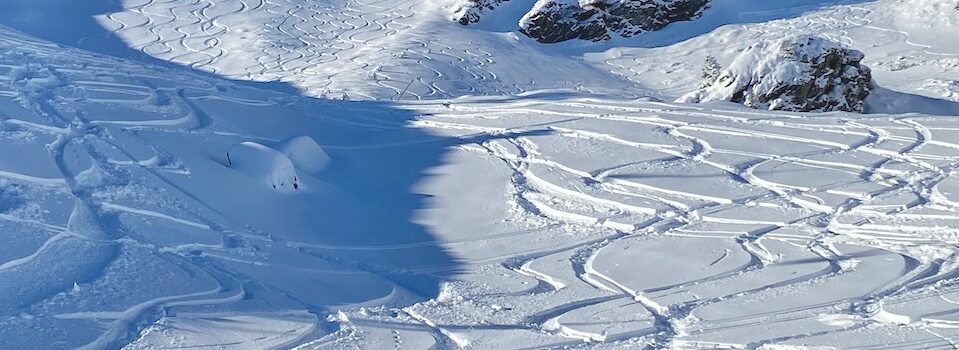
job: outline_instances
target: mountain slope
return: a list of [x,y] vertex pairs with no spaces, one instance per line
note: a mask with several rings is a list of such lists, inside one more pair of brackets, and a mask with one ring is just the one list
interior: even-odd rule
[[[673,23],[663,29],[632,38],[617,38],[605,44],[567,43],[544,46],[516,32],[521,1],[501,5],[488,14],[487,24],[465,27],[448,19],[459,3],[403,1],[397,2],[324,2],[224,0],[212,2],[162,1],[129,1],[121,11],[100,16],[99,23],[112,30],[130,46],[152,56],[234,78],[267,81],[278,80],[292,83],[312,95],[336,98],[447,98],[470,94],[512,94],[530,90],[562,88],[624,96],[646,96],[672,100],[696,88],[698,71],[707,53],[726,65],[738,51],[756,42],[779,39],[789,32],[821,35],[865,52],[864,64],[874,68],[877,82],[895,91],[955,101],[955,54],[952,44],[959,22],[953,9],[935,0],[889,1],[848,1],[846,6],[818,0],[795,0],[780,4],[754,0],[719,1],[695,21]],[[880,103],[877,112],[885,111]]]
[[[0,105],[0,222],[7,242],[0,271],[1,348],[26,348],[45,343],[51,348],[71,348],[86,344],[93,348],[117,348],[136,338],[139,329],[167,314],[192,314],[175,322],[180,326],[212,317],[239,318],[255,329],[265,327],[290,334],[250,346],[261,347],[287,344],[305,336],[323,334],[326,306],[369,302],[401,305],[436,293],[438,280],[456,270],[456,263],[423,228],[406,219],[423,201],[407,189],[422,178],[421,171],[438,164],[451,140],[404,127],[412,114],[383,103],[330,102],[251,87],[179,69],[145,65],[49,44],[0,27],[2,94]],[[335,166],[324,170],[300,161],[302,154],[315,155],[328,152]],[[237,145],[253,144],[266,152],[241,152]],[[325,151],[301,146],[304,140],[318,140]],[[399,165],[384,161],[415,153]],[[373,242],[383,249],[367,249]]]
[[[64,32],[58,23],[33,11],[56,2],[17,1],[0,32],[0,235],[6,243],[0,250],[0,348],[293,348],[306,349],[381,348],[776,348],[857,347],[946,348],[959,342],[955,326],[959,175],[957,117],[956,12],[936,0],[863,2],[720,0],[699,18],[628,39],[543,45],[514,32],[524,3],[510,0],[468,28],[449,20],[454,2],[246,0],[131,0],[91,9],[101,27]],[[865,114],[770,112],[722,102],[688,104],[668,102],[698,87],[700,64],[708,54],[725,64],[751,44],[799,31],[820,35],[862,51],[880,89],[870,92]]]

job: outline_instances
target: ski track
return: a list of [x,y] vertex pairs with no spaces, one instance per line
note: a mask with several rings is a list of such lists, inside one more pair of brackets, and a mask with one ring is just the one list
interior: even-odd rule
[[[959,174],[959,144],[948,136],[943,117],[917,115],[805,115],[724,107],[715,109],[669,103],[586,97],[541,98],[538,83],[508,84],[490,67],[499,59],[471,40],[448,43],[420,31],[424,1],[304,2],[290,0],[146,1],[104,17],[118,35],[148,55],[231,78],[292,83],[314,97],[392,99],[419,116],[412,126],[454,135],[465,142],[453,151],[489,161],[509,176],[503,188],[509,210],[500,217],[510,228],[484,236],[444,240],[440,243],[461,255],[466,277],[448,282],[454,297],[443,296],[405,308],[347,306],[330,331],[297,341],[304,348],[369,341],[376,330],[391,329],[396,347],[402,343],[399,331],[428,334],[435,348],[521,347],[483,332],[508,331],[528,336],[530,348],[604,344],[692,348],[754,348],[777,343],[827,345],[832,337],[869,337],[853,331],[872,328],[921,330],[935,339],[904,346],[956,346],[954,311],[900,313],[929,298],[951,303],[959,282],[959,198],[940,189]],[[59,177],[0,168],[0,179],[73,203],[69,223],[48,222],[31,214],[0,212],[0,222],[40,226],[51,234],[29,254],[0,262],[0,274],[36,273],[98,275],[112,262],[104,251],[114,246],[136,246],[165,259],[200,259],[188,273],[208,275],[214,286],[141,300],[119,310],[90,310],[56,315],[63,319],[106,319],[101,332],[86,348],[122,348],[169,308],[239,303],[245,297],[248,277],[225,268],[221,260],[267,267],[270,263],[256,252],[237,251],[253,242],[270,242],[312,256],[348,273],[379,275],[392,282],[397,272],[325,257],[327,251],[404,251],[437,242],[354,246],[285,241],[250,228],[230,229],[216,209],[173,183],[168,177],[191,174],[188,168],[136,133],[142,131],[259,138],[232,134],[194,102],[207,100],[246,106],[269,106],[279,102],[231,96],[202,81],[176,88],[154,86],[137,76],[155,78],[150,71],[116,73],[114,61],[77,52],[87,64],[80,66],[54,60],[59,49],[0,29],[0,48],[28,46],[53,62],[1,66],[12,90],[0,92],[21,102],[27,112],[42,119],[0,115],[0,134],[53,138],[43,151]],[[695,267],[697,276],[649,277],[656,283],[641,285],[611,263],[627,250],[667,239],[697,248],[722,243],[722,253]],[[812,15],[748,27],[753,39],[803,28],[828,27],[832,38],[850,44],[849,29],[894,33],[900,41],[929,56],[954,56],[911,41],[908,32],[872,26],[870,7],[836,6]],[[106,225],[116,217],[161,221],[225,238],[223,244],[196,242],[164,247]],[[110,191],[131,179],[134,170],[184,199],[142,208],[110,201]],[[162,119],[108,118],[73,109],[63,102],[81,98],[100,105],[149,105],[153,99],[168,99]],[[820,330],[788,330],[775,337],[739,342],[729,333],[755,331],[754,325],[818,320],[821,314],[841,315],[852,324]],[[601,60],[604,68],[638,85],[651,69],[642,49],[621,49],[617,57]],[[900,270],[873,271],[878,284],[853,295],[827,295],[815,287],[849,284],[879,256],[902,263]],[[780,309],[750,309],[735,317],[711,318],[709,308],[756,304],[777,293],[806,293],[819,297]],[[35,261],[70,250],[70,241],[86,242],[95,256],[74,271],[36,266]],[[551,240],[523,250],[483,255],[492,242]],[[26,296],[28,304],[41,304],[74,285],[66,282]],[[821,269],[780,275],[777,269],[802,264],[822,264]],[[699,297],[713,286],[734,285],[741,280],[752,284]],[[618,308],[636,307],[626,329]],[[125,134],[141,143],[136,150],[117,139]],[[635,266],[637,272],[657,276],[657,266]],[[800,264],[786,259],[797,251],[809,257]],[[768,210],[776,217],[750,216],[750,210]],[[379,129],[377,122],[338,120]],[[443,99],[470,94],[511,95]],[[226,46],[231,40],[254,44],[243,47]],[[688,174],[692,181],[661,181]],[[361,146],[392,148],[396,142]],[[569,156],[587,150],[589,160]],[[243,49],[242,61],[230,54]],[[535,283],[517,287],[516,279]]]
[[[147,54],[194,68],[231,77],[261,81],[278,81],[290,82],[307,90],[311,95],[335,98],[359,98],[408,99],[439,98],[486,91],[507,94],[523,91],[501,81],[488,68],[494,61],[478,42],[447,42],[423,32],[416,22],[426,20],[420,11],[434,11],[423,0],[381,1],[311,2],[305,3],[293,0],[272,0],[256,1],[253,7],[243,0],[191,1],[159,1],[153,0],[107,15],[108,26],[115,28],[115,34],[128,40],[133,47]],[[249,43],[242,54],[243,63],[235,62],[230,49],[223,44],[230,41]],[[271,27],[250,26],[250,22],[271,23]],[[400,64],[385,67],[381,62],[399,60]],[[274,42],[271,46],[261,45],[265,41]],[[359,82],[351,85],[342,85],[347,81]]]
[[[0,27],[0,47],[28,47],[31,53],[45,58],[43,62],[22,64],[7,72],[14,75],[0,78],[9,80],[24,111],[24,115],[4,116],[1,121],[12,128],[0,130],[3,141],[34,140],[40,135],[48,135],[49,144],[37,141],[39,157],[59,173],[59,177],[35,176],[25,172],[2,170],[0,176],[35,200],[49,197],[66,204],[51,205],[51,210],[64,205],[71,207],[65,226],[55,218],[17,210],[0,213],[0,224],[14,223],[39,227],[51,233],[33,253],[0,262],[0,274],[6,288],[0,304],[5,333],[10,322],[21,322],[18,309],[54,319],[92,320],[102,333],[90,333],[89,343],[73,343],[75,347],[87,349],[121,348],[138,337],[142,328],[153,323],[169,308],[240,303],[244,298],[246,277],[221,265],[217,258],[202,258],[193,265],[185,262],[197,258],[196,249],[205,250],[200,255],[253,264],[262,257],[247,254],[237,259],[228,244],[265,239],[255,232],[237,232],[224,229],[224,219],[216,211],[165,177],[190,175],[177,159],[136,134],[141,131],[198,133],[216,135],[203,111],[191,102],[184,88],[159,88],[136,75],[152,79],[153,73],[147,70],[117,71],[116,60],[75,50],[70,50],[83,64],[61,60],[62,47],[48,45]],[[155,290],[139,297],[134,289],[127,303],[80,306],[78,311],[49,315],[50,310],[58,310],[57,299],[80,291],[109,276],[109,271],[124,263],[117,251],[139,251],[150,259],[169,262],[171,270],[163,271],[171,276],[182,274],[211,283],[183,287],[182,281],[168,280],[163,284],[150,284]],[[116,225],[114,221],[135,217],[193,228],[223,241],[209,244],[198,243],[167,247],[152,243],[151,239]],[[176,112],[154,114],[168,118],[157,120],[114,120],[66,102],[98,94],[121,94],[130,98],[90,98],[88,103],[111,107],[160,108],[165,105]],[[111,198],[127,202],[122,191],[132,180],[134,172],[143,181],[159,184],[156,190],[174,195],[157,195],[156,201],[133,201],[138,207],[110,202]],[[180,76],[195,90],[215,95],[219,93],[213,84],[187,76]],[[8,50],[1,57],[4,63],[20,60],[18,50]],[[269,105],[273,102],[225,98],[230,103]],[[37,279],[28,276],[44,276],[44,280],[10,291],[21,281]],[[168,104],[144,100],[159,95],[171,98]],[[154,154],[142,158],[145,149]],[[7,338],[0,347],[11,346]],[[76,254],[83,258],[68,259]]]
[[[888,284],[855,298],[838,298],[777,313],[760,313],[746,319],[773,322],[814,317],[825,310],[847,310],[858,318],[858,328],[875,323],[878,306],[950,293],[956,273],[954,227],[926,226],[905,216],[931,208],[953,208],[951,203],[934,194],[935,186],[958,167],[956,143],[936,138],[936,129],[923,124],[932,117],[858,117],[853,123],[844,116],[808,118],[793,115],[776,119],[774,113],[733,110],[726,113],[658,103],[594,101],[585,98],[556,101],[489,99],[485,101],[459,100],[442,103],[417,103],[411,107],[424,113],[417,125],[471,135],[476,132],[503,135],[518,135],[537,130],[548,130],[549,149],[537,143],[545,137],[515,137],[479,144],[480,148],[462,148],[468,153],[501,160],[511,173],[513,197],[525,220],[555,222],[571,231],[602,235],[600,239],[542,253],[509,257],[500,266],[538,281],[539,286],[521,293],[508,293],[509,299],[548,294],[568,304],[527,320],[532,329],[585,342],[628,342],[643,339],[658,347],[712,348],[718,344],[746,348],[781,342],[803,344],[805,339],[828,334],[816,332],[741,344],[702,336],[718,328],[749,326],[740,322],[730,324],[696,320],[697,310],[712,304],[841,278],[855,271],[843,266],[850,260],[834,245],[851,244],[901,255],[912,267],[888,278]],[[612,246],[665,236],[691,237],[692,227],[724,225],[730,230],[700,231],[699,236],[735,241],[753,262],[709,277],[644,290],[628,287],[629,282],[603,271],[594,262]],[[656,185],[616,175],[644,163],[610,164],[597,170],[561,163],[563,153],[551,153],[563,139],[589,140],[594,147],[617,145],[660,154],[658,159],[684,168],[700,164],[724,175],[726,183],[739,188],[725,197],[688,191],[682,184]],[[761,274],[778,264],[781,254],[763,243],[771,240],[801,247],[829,264],[825,269],[724,296],[670,304],[656,300],[696,285],[723,283],[750,274]],[[629,299],[646,309],[656,332],[625,337],[586,331],[564,324],[563,316],[606,300]],[[807,185],[806,178],[765,179],[769,171],[757,172],[769,162],[847,174],[825,184]],[[778,208],[793,214],[780,220],[719,218],[711,215],[744,207]],[[568,255],[573,279],[533,269],[535,261]],[[764,140],[769,146],[750,152],[716,145],[714,139],[731,146],[730,140]],[[873,190],[838,190],[879,177],[885,185]],[[917,321],[908,324],[940,337],[931,323]],[[643,207],[626,201],[631,198],[647,198],[660,206]],[[630,124],[646,125],[645,131],[618,131]],[[905,194],[919,196],[919,201],[894,202]],[[940,148],[933,154],[922,152],[935,141]],[[725,154],[749,158],[729,163]],[[785,230],[811,233],[806,236],[786,235]],[[673,139],[674,145],[648,141]],[[728,251],[708,266],[716,264],[729,255]],[[522,120],[530,126],[519,125],[511,120]],[[741,231],[744,224],[758,229]],[[898,209],[882,212],[875,210],[885,207]],[[457,312],[454,305],[448,310],[434,313]],[[807,198],[836,197],[828,201]],[[924,246],[938,252],[932,257]],[[605,125],[607,132],[596,132]]]

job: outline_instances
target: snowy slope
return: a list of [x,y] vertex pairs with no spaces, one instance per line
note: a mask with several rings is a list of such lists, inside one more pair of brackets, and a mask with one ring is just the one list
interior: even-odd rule
[[[450,20],[456,1],[124,0],[115,7],[92,8],[97,26],[65,33],[30,0],[12,0],[13,15],[0,22],[0,98],[0,238],[0,348],[173,348],[298,349],[451,348],[503,349],[563,347],[616,348],[949,348],[957,345],[959,205],[959,16],[950,4],[935,0],[825,1],[718,0],[701,18],[629,39],[542,45],[515,32],[515,24],[531,1],[510,0],[468,28]],[[775,39],[798,32],[824,36],[864,52],[879,89],[870,94],[866,115],[841,113],[811,114],[755,110],[729,103],[666,103],[696,88],[702,59],[709,54],[726,64],[753,41]]]
[[[457,1],[303,2],[299,0],[267,1],[260,0],[172,1],[127,0],[123,10],[99,16],[98,22],[114,31],[130,46],[152,56],[240,79],[288,81],[312,94],[338,98],[392,98],[405,91],[404,98],[441,98],[472,94],[508,94],[539,89],[563,88],[629,96],[653,95],[663,99],[674,99],[696,88],[700,66],[707,54],[716,56],[724,66],[739,52],[754,42],[778,39],[790,34],[819,34],[864,52],[880,86],[895,86],[899,92],[958,101],[955,42],[959,28],[959,16],[948,1],[928,0],[843,1],[844,5],[818,0],[794,0],[782,2],[751,0],[718,0],[695,21],[673,23],[664,29],[632,38],[620,38],[605,44],[570,42],[554,45],[540,45],[516,31],[525,1],[500,5],[479,24],[466,27],[449,20],[450,13],[460,7]],[[877,102],[878,111],[901,111]]]
[[[167,315],[177,318],[159,323],[187,329],[233,328],[234,318],[252,331],[272,333],[266,341],[255,334],[234,339],[225,333],[223,343],[248,342],[251,348],[290,344],[306,336],[317,337],[325,332],[323,307],[371,302],[380,305],[402,304],[437,293],[437,281],[456,269],[455,261],[421,227],[407,221],[422,200],[407,190],[426,168],[437,165],[448,140],[403,126],[412,114],[381,103],[330,102],[246,86],[184,70],[145,65],[52,45],[0,28],[0,148],[0,224],[5,242],[0,270],[0,348],[31,348],[33,344],[49,344],[51,348],[116,348],[136,338],[139,329]],[[388,162],[399,154],[417,154],[400,164]],[[334,167],[315,162],[328,154]],[[167,332],[146,334],[139,344]]]
[[613,71],[645,87],[658,91],[662,99],[673,99],[696,89],[699,71],[706,56],[715,56],[723,66],[731,63],[741,50],[757,42],[775,40],[794,34],[815,34],[844,44],[865,54],[864,64],[872,69],[873,77],[879,86],[894,90],[894,94],[876,95],[866,103],[876,112],[930,112],[940,114],[954,114],[955,109],[942,110],[942,106],[921,97],[959,102],[956,83],[959,79],[955,68],[959,62],[959,49],[954,43],[959,32],[959,14],[948,1],[926,0],[876,1],[846,1],[847,5],[835,5],[825,1],[788,1],[796,7],[789,8],[777,2],[729,1],[728,11],[718,6],[704,13],[702,20],[695,23],[678,23],[634,41],[633,47],[615,47],[600,53],[586,54],[587,60],[614,67]]
[[[266,81],[278,80],[291,83],[314,96],[361,99],[374,98],[439,98],[473,94],[508,94],[543,88],[578,88],[585,85],[608,92],[627,89],[626,80],[612,77],[584,62],[551,55],[547,47],[529,45],[532,40],[515,33],[493,33],[473,30],[448,20],[454,1],[384,0],[371,2],[357,1],[247,0],[201,1],[144,1],[124,1],[124,10],[100,16],[97,20],[132,47],[152,56],[233,78]],[[544,69],[565,74],[543,75]],[[533,70],[515,69],[518,67],[539,67]]]
[[[511,136],[505,139],[459,147],[453,152],[454,162],[441,168],[447,175],[429,186],[439,208],[473,215],[448,217],[438,213],[428,219],[444,237],[458,237],[469,242],[450,246],[475,272],[447,285],[439,300],[411,307],[420,315],[452,330],[480,348],[517,348],[576,345],[584,340],[613,347],[650,345],[686,348],[752,348],[764,344],[858,347],[949,347],[955,334],[953,316],[957,200],[953,184],[959,155],[954,117],[837,114],[813,115],[762,112],[718,104],[704,106],[580,98],[553,100],[534,95],[519,98],[457,99],[448,106],[428,103],[418,105],[431,113],[418,124],[460,135],[483,131]],[[495,184],[482,188],[461,188],[476,173],[489,174]],[[484,192],[497,206],[469,199]],[[369,320],[363,312],[350,316]]]

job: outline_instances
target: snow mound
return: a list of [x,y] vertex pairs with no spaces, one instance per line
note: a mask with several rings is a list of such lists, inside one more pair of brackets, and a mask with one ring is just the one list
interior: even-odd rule
[[590,0],[583,1],[569,0],[538,0],[533,7],[519,22],[521,32],[540,42],[552,43],[575,39],[599,41],[610,39],[612,33],[627,37],[661,29],[672,22],[688,20],[697,17],[708,4],[708,0]]
[[246,141],[232,146],[227,154],[230,167],[280,191],[291,191],[300,189],[299,179],[293,163],[287,155],[270,147],[254,142]]
[[846,111],[862,112],[865,100],[872,86],[870,69],[859,62],[865,57],[860,51],[844,48],[839,44],[816,36],[800,35],[769,42],[762,42],[748,47],[720,74],[710,74],[709,63],[704,69],[704,82],[699,89],[680,98],[677,102],[694,103],[720,100],[741,103],[754,108],[807,112]]
[[314,176],[326,168],[331,159],[316,141],[312,137],[306,136],[300,136],[288,139],[278,144],[276,148],[288,157],[290,161],[296,169],[307,173]]

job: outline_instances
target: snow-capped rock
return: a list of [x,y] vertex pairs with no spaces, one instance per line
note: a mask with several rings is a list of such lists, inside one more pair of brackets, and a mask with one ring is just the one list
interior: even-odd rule
[[691,19],[699,15],[708,4],[708,0],[538,0],[533,7],[519,22],[521,32],[541,42],[552,43],[575,39],[599,41],[609,39],[613,33],[628,37],[645,32],[658,30],[673,22]]
[[838,43],[814,36],[800,35],[769,42],[757,43],[747,48],[726,68],[717,76],[711,79],[710,74],[703,74],[707,79],[699,89],[680,98],[677,102],[693,103],[720,100],[738,102],[754,108],[807,112],[842,111],[863,112],[865,99],[872,88],[870,68],[860,64],[864,56],[862,52],[843,47]]
[[474,23],[479,22],[483,13],[490,11],[508,0],[460,0],[458,5],[454,10],[452,18],[455,21],[463,25],[468,25]]

